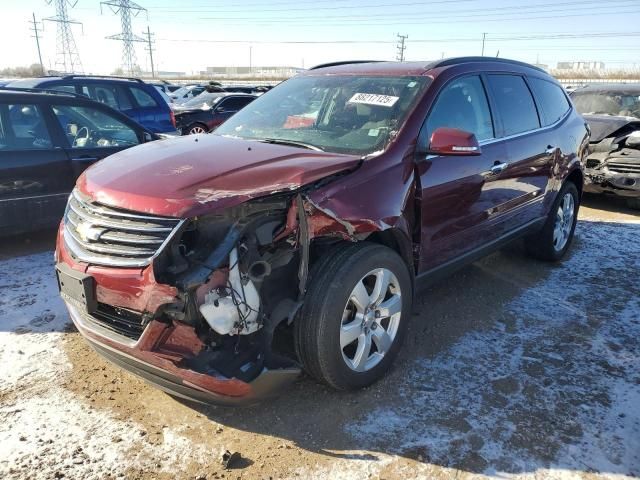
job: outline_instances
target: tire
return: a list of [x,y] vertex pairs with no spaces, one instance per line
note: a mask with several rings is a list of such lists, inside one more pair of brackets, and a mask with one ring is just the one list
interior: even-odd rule
[[628,198],[627,200],[627,204],[629,208],[637,210],[640,210],[640,198]]
[[[384,246],[365,242],[339,247],[319,260],[312,270],[305,300],[295,323],[294,338],[297,355],[305,371],[319,381],[339,390],[351,390],[365,387],[380,379],[389,369],[401,346],[411,316],[412,284],[407,266],[396,252]],[[374,287],[385,285],[385,279],[390,280],[383,295],[375,295]],[[375,296],[377,308],[360,308]]]
[[195,123],[191,125],[190,125],[187,130],[187,135],[199,134],[208,132],[208,128],[204,124],[200,123]]
[[[569,249],[571,245],[576,227],[580,198],[577,188],[574,183],[568,181],[563,186],[557,196],[551,208],[546,221],[542,229],[536,234],[526,237],[525,242],[526,249],[530,255],[541,260],[548,261],[560,261]],[[567,200],[569,195],[573,203],[573,212],[571,218],[570,223],[564,223],[566,214],[562,208]],[[555,231],[560,221],[560,226],[561,236]]]

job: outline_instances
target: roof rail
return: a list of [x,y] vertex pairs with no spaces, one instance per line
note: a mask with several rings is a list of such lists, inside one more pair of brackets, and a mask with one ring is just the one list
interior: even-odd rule
[[454,57],[432,62],[428,66],[428,68],[433,68],[449,66],[466,63],[477,62],[493,62],[516,65],[531,68],[546,73],[544,69],[524,62],[503,58],[483,56],[469,56],[467,57]]
[[57,95],[66,96],[77,98],[81,98],[90,99],[86,95],[73,92],[64,91],[42,88],[25,88],[6,86],[0,87],[0,91],[18,92],[37,93],[41,93]]
[[131,77],[118,76],[104,75],[100,75],[78,74],[71,74],[69,75],[64,75],[60,78],[64,79],[85,78],[96,78],[115,79],[119,79],[139,82],[140,83],[146,83],[139,78]]
[[369,63],[377,63],[382,62],[379,60],[354,60],[350,61],[339,61],[326,63],[313,66],[308,70],[313,70],[317,69],[337,66],[344,65],[354,64]]

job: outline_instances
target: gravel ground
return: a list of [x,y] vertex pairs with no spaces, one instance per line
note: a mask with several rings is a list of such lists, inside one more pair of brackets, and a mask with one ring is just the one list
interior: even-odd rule
[[[255,479],[279,478],[384,479],[499,477],[534,478],[640,478],[640,241],[640,216],[616,201],[587,197],[573,248],[565,264],[551,265],[528,260],[517,244],[470,266],[440,284],[419,293],[407,343],[392,372],[381,382],[359,393],[336,393],[303,377],[279,399],[256,407],[237,409],[196,406],[173,399],[99,358],[70,326],[55,285],[51,248],[52,232],[2,241],[0,250],[0,479],[26,478]],[[226,449],[243,455],[232,470],[225,470],[219,460]]]

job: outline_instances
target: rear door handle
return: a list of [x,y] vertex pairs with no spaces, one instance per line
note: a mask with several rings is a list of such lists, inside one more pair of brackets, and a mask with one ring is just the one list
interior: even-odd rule
[[557,149],[557,147],[549,145],[548,144],[546,151],[545,149],[545,154],[549,155],[553,155],[556,153]]
[[490,169],[491,174],[495,175],[499,174],[505,170],[508,166],[508,163],[495,163]]

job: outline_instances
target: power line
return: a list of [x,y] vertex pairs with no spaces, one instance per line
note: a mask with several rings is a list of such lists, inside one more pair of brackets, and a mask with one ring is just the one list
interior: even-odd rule
[[[568,7],[596,5],[592,8],[606,9],[610,10],[615,7],[627,7],[637,5],[637,0],[613,0],[606,5],[602,5],[602,0],[587,0],[582,2],[576,1],[549,3],[543,3],[520,6],[504,6],[495,8],[489,11],[485,8],[470,9],[466,8],[461,12],[452,14],[451,9],[443,10],[436,10],[430,9],[425,12],[416,11],[397,13],[374,13],[368,12],[366,16],[355,15],[351,12],[334,15],[324,14],[317,19],[323,22],[327,19],[350,20],[355,22],[364,21],[378,17],[385,19],[415,19],[416,17],[428,19],[445,17],[450,20],[453,14],[457,18],[466,17],[508,15],[516,13],[520,14],[556,12],[573,12],[576,8],[557,8],[561,7]],[[246,10],[240,11],[230,11],[226,13],[242,13],[246,15],[233,17],[220,15],[199,18],[202,20],[206,19],[217,20],[249,20],[275,22],[313,19],[308,14],[302,15],[288,15],[284,18],[265,18],[247,14]],[[386,4],[368,6],[367,8],[389,6]],[[226,11],[215,10],[211,13],[221,14]],[[255,15],[261,15],[265,10],[260,9]],[[289,12],[294,9],[283,9],[277,11]],[[528,12],[528,10],[541,10],[534,12]],[[321,7],[313,7],[314,11]],[[310,12],[306,7],[303,11]],[[198,13],[207,13],[205,10]],[[395,4],[399,6],[408,4]]]
[[82,73],[83,69],[71,28],[73,24],[83,25],[81,23],[74,20],[69,19],[67,7],[74,8],[77,4],[77,0],[73,2],[70,0],[45,0],[47,4],[55,6],[56,12],[55,16],[46,18],[43,20],[57,23],[56,34],[56,60],[55,65],[57,69],[61,67],[63,72],[74,73]]
[[149,46],[145,47],[149,54],[150,58],[151,70],[152,74],[152,78],[155,78],[155,71],[153,57],[153,53],[154,49],[153,46],[154,40],[153,42],[152,37],[154,34],[150,32],[150,29],[148,25],[147,27],[147,31],[142,33],[147,35],[147,39],[148,45]]
[[404,56],[406,47],[405,42],[408,37],[408,35],[403,35],[397,34],[398,41],[397,46],[397,52],[396,59],[401,62],[404,61],[405,55]]
[[[295,45],[300,44],[304,45],[347,44],[397,44],[397,42],[392,40],[342,40],[344,39],[311,41],[301,40],[268,40],[246,39],[241,40],[229,39],[222,40],[216,39],[170,38],[164,37],[156,39],[159,41],[193,43],[238,44],[290,44]],[[591,38],[611,38],[640,37],[640,31],[636,32],[590,32],[566,34],[559,34],[517,35],[509,36],[505,34],[491,34],[491,38],[487,37],[487,42],[508,41],[556,40],[573,39],[583,39],[587,36]],[[412,39],[412,43],[442,43],[465,42],[477,42],[477,37],[468,37],[435,38],[423,39]]]
[[35,33],[32,36],[32,38],[35,38],[36,42],[38,55],[39,59],[39,63],[41,68],[41,74],[44,75],[44,65],[42,59],[41,51],[40,46],[40,40],[39,35],[42,30],[41,22],[36,21],[35,13],[32,13],[33,20],[28,22],[33,26],[29,29]]

